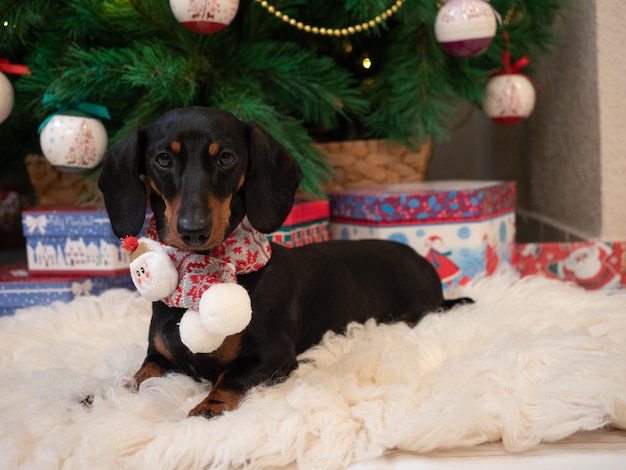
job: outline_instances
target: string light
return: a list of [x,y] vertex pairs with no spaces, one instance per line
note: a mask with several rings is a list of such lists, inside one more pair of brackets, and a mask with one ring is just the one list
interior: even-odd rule
[[398,0],[389,8],[384,12],[374,17],[373,19],[363,23],[343,28],[328,28],[309,25],[292,18],[278,10],[266,0],[254,0],[258,3],[272,15],[281,20],[285,23],[307,33],[326,36],[350,36],[373,28],[385,21],[395,14],[398,10],[403,5],[405,0]]

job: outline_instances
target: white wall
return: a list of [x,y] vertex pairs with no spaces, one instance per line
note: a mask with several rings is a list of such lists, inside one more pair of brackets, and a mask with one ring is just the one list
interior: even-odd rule
[[626,2],[622,0],[597,0],[597,29],[599,92],[599,115],[601,139],[601,175],[602,224],[600,235],[602,239],[626,240],[626,50],[626,29],[623,22],[626,17]]

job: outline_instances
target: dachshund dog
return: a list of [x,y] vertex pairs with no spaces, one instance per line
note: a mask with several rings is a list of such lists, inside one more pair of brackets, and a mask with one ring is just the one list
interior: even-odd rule
[[[212,382],[211,393],[188,414],[212,417],[236,408],[245,392],[258,384],[268,384],[286,377],[298,366],[297,355],[318,342],[326,331],[342,332],[349,322],[362,322],[372,317],[381,322],[401,320],[415,325],[426,313],[453,305],[456,301],[444,301],[440,279],[432,266],[408,246],[389,241],[365,240],[361,241],[330,241],[297,248],[288,248],[272,243],[270,260],[261,270],[238,276],[236,281],[247,290],[251,298],[252,320],[242,332],[227,337],[215,352],[194,354],[181,342],[178,325],[185,309],[169,307],[162,302],[153,302],[147,356],[134,381],[137,388],[145,379],[161,376],[168,372],[180,372]],[[302,174],[296,160],[255,122],[242,122],[228,112],[214,108],[193,107],[168,111],[151,125],[139,128],[109,150],[98,183],[116,236],[136,235],[141,229],[149,199],[160,241],[185,250],[205,253],[220,244],[246,216],[254,228],[263,233],[271,233],[279,228],[291,209]]]

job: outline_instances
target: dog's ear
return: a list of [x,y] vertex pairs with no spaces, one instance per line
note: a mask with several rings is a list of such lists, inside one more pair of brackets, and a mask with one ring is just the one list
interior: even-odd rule
[[144,172],[143,165],[144,152],[143,148],[144,134],[143,129],[135,129],[127,138],[111,147],[105,157],[98,183],[99,187],[103,194],[106,207],[115,235],[119,237],[138,234],[144,222],[146,209],[146,188],[140,174]]
[[302,178],[302,173],[297,162],[290,153],[263,130],[258,124],[251,122],[249,126],[249,150],[250,160],[245,182],[245,201],[247,216],[253,226],[262,233],[270,233],[279,229],[289,213],[293,205],[296,191]]

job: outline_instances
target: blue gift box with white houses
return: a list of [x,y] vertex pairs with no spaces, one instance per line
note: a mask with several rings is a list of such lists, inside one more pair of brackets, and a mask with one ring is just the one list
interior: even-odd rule
[[358,188],[352,188],[330,194],[331,219],[330,230],[332,239],[355,239],[374,238],[394,240],[411,246],[435,266],[445,287],[462,285],[478,277],[491,274],[503,264],[512,265],[515,241],[515,215],[516,187],[514,182],[449,180],[385,185],[374,185]]
[[[129,261],[129,253],[121,248],[120,241],[113,233],[106,210],[94,209],[67,208],[33,208],[22,213],[23,232],[26,239],[28,269],[32,275],[68,275],[88,275],[92,276],[128,273]],[[146,214],[146,223],[150,215]]]
[[14,313],[18,308],[22,308],[49,304],[56,301],[68,302],[77,297],[88,295],[97,295],[110,288],[121,288],[134,289],[129,273],[115,276],[80,277],[72,276],[33,276],[29,273],[26,263],[21,264],[9,265],[0,267],[0,315],[9,315]]

